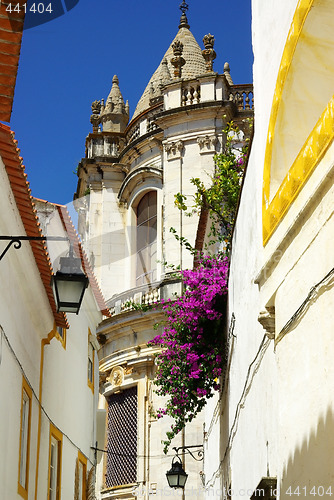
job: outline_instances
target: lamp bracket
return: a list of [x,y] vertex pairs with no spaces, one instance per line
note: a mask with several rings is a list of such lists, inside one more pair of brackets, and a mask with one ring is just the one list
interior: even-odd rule
[[[187,453],[191,455],[191,457],[197,461],[202,461],[204,458],[204,449],[203,445],[192,445],[190,446],[184,446],[176,447],[172,448],[175,450],[177,456],[179,455],[179,451],[182,450],[184,454],[188,454]],[[193,451],[189,450],[192,449]]]
[[68,241],[68,237],[47,236],[49,237],[42,236],[38,237],[28,236],[0,236],[0,241],[8,241],[7,245],[3,251],[0,256],[0,261],[2,260],[5,255],[12,245],[13,245],[15,249],[19,249],[22,245],[21,241]]
[[89,448],[95,451],[95,452],[100,451],[98,452],[108,453],[108,451],[103,449],[101,449],[96,446],[95,447],[91,447]]

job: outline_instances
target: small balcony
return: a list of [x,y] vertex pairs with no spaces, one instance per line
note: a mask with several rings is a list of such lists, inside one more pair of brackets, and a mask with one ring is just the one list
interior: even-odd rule
[[165,275],[163,280],[139,286],[126,291],[113,297],[107,302],[107,306],[109,309],[112,316],[115,316],[122,313],[133,310],[138,306],[146,306],[165,300],[171,299],[181,294],[181,283],[182,281],[180,275]]

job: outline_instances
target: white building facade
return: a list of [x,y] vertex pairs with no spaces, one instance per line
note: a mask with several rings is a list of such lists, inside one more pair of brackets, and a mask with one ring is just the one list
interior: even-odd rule
[[[145,306],[180,293],[180,279],[172,274],[170,265],[178,269],[193,268],[193,256],[180,245],[170,231],[171,226],[192,245],[196,245],[199,216],[186,217],[175,205],[175,195],[179,192],[190,198],[196,192],[190,178],[199,177],[209,185],[214,171],[214,155],[222,150],[224,142],[223,129],[228,121],[234,119],[248,133],[247,117],[252,116],[252,85],[233,85],[227,63],[221,75],[213,70],[214,52],[214,37],[210,34],[204,37],[204,47],[200,48],[190,30],[183,3],[178,32],[148,84],[129,123],[129,107],[121,93],[118,78],[114,76],[111,91],[106,101],[94,101],[91,119],[93,130],[86,139],[86,154],[78,166],[78,186],[75,201],[79,215],[79,232],[112,316],[100,324],[97,334],[101,347],[99,354],[101,407],[108,411],[105,453],[101,453],[96,496],[102,499],[133,498],[133,491],[141,499],[153,494],[160,498],[173,492],[168,487],[165,475],[171,464],[172,450],[167,457],[163,455],[161,442],[172,424],[166,417],[158,421],[154,414],[163,404],[154,391],[154,350],[146,345],[157,333],[153,327],[163,319],[160,308],[145,311]],[[185,497],[203,498],[203,483],[199,473],[204,466],[185,455],[185,464],[189,477]],[[203,444],[203,422],[199,417],[173,442],[173,446]]]
[[333,45],[333,5],[331,1],[305,0],[270,1],[252,0],[254,64],[255,131],[234,232],[229,283],[229,351],[223,393],[206,413],[205,480],[207,498],[309,498],[333,496],[333,474],[331,458],[334,450],[333,433],[333,318],[331,312],[333,301],[333,267],[331,247],[333,232],[333,90],[334,86]]
[[[94,499],[95,466],[96,462],[95,451],[97,430],[98,374],[96,327],[103,317],[97,302],[103,300],[95,286],[87,289],[79,314],[70,316],[57,312],[50,284],[52,270],[49,256],[42,241],[21,241],[22,247],[16,241],[5,251],[8,241],[1,241],[0,276],[1,281],[0,324],[0,498],[7,499],[59,500],[64,499]],[[40,237],[41,233],[22,162],[13,134],[7,126],[0,124],[0,195],[1,211],[0,220],[1,236],[19,236]],[[68,250],[68,245],[63,242],[62,252]],[[60,236],[66,235],[66,228],[62,227]]]

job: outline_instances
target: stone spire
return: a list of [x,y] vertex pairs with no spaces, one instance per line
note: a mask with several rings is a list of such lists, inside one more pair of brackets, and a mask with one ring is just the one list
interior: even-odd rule
[[129,106],[125,104],[122,94],[119,87],[119,80],[116,74],[112,80],[112,86],[108,98],[107,98],[105,107],[101,109],[100,121],[102,125],[103,131],[114,132],[123,132],[125,129],[128,122],[129,116]]
[[163,84],[165,84],[171,81],[171,75],[168,67],[168,63],[166,58],[165,56],[161,64],[161,78],[163,82]]
[[182,15],[180,20],[179,29],[181,28],[185,28],[189,29],[190,27],[187,20],[186,11],[187,11],[189,7],[187,3],[183,0],[179,7],[182,13]]
[[[178,32],[165,53],[159,65],[154,73],[151,77],[139,101],[134,112],[133,119],[146,110],[149,109],[155,98],[161,97],[161,84],[165,85],[171,82],[176,68],[172,62],[172,59],[181,57],[186,61],[182,68],[182,78],[187,79],[193,79],[207,72],[205,60],[202,54],[202,50],[189,28],[188,22],[185,14],[188,6],[184,0],[180,6],[182,13],[180,25]],[[175,42],[181,42],[183,45],[182,55],[175,55],[173,46]],[[175,62],[178,64],[182,60],[178,58]]]

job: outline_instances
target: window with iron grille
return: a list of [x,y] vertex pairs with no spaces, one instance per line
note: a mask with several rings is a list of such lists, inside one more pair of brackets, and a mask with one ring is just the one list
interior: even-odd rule
[[114,394],[108,399],[108,426],[107,455],[106,487],[119,486],[136,482],[137,476],[137,387],[133,387],[120,393]]

